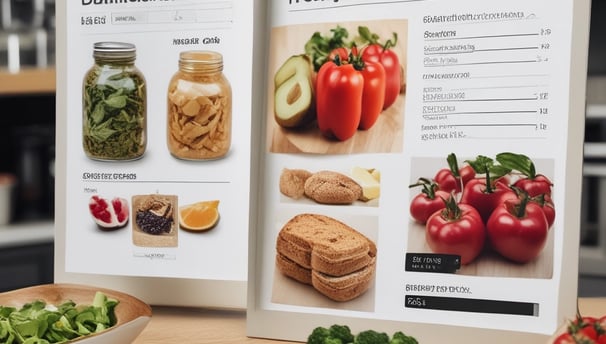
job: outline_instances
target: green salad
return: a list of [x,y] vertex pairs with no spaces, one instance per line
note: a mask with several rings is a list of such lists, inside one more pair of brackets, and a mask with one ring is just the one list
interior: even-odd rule
[[0,343],[11,344],[39,344],[62,343],[84,336],[100,332],[113,326],[116,322],[114,310],[119,301],[107,297],[103,292],[96,292],[91,305],[78,305],[71,301],[66,301],[59,305],[50,305],[43,301],[38,300],[24,305],[20,308],[0,306]]

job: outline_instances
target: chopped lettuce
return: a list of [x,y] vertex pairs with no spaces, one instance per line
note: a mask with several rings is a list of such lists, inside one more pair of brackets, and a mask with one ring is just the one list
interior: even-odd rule
[[0,306],[0,343],[11,344],[39,344],[62,343],[84,336],[103,331],[116,324],[116,319],[114,310],[119,301],[108,297],[101,292],[96,292],[91,305],[78,305],[71,301],[66,301],[57,306],[47,304],[42,301],[38,300],[25,304],[20,308]]

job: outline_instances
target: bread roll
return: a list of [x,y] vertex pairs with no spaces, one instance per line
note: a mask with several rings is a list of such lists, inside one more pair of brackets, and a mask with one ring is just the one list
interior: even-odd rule
[[279,181],[279,186],[280,192],[286,196],[294,199],[298,199],[304,196],[304,187],[306,180],[313,174],[307,170],[301,169],[290,169],[284,168],[281,173]]
[[361,186],[348,176],[344,174],[332,171],[320,171],[315,173],[306,180],[304,187],[305,195],[316,202],[324,204],[350,204],[359,199],[362,195],[362,190]]

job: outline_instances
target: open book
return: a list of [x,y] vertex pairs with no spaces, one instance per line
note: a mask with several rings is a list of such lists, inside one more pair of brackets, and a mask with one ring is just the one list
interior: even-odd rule
[[[402,331],[424,342],[463,342],[472,336],[475,341],[536,343],[546,339],[576,311],[578,248],[589,2],[568,0],[554,7],[548,0],[514,1],[497,5],[466,1],[427,0],[389,1],[217,1],[87,2],[58,5],[59,30],[58,63],[57,240],[56,279],[108,285],[131,292],[151,303],[246,309],[249,336],[304,341],[315,327],[346,323],[355,332],[371,328],[388,333]],[[146,148],[136,160],[90,159],[85,142],[111,134],[97,125],[93,136],[83,123],[97,123],[99,112],[87,111],[84,78],[92,67],[95,43],[118,42],[136,45],[136,66],[146,79]],[[205,111],[210,89],[181,76],[176,89],[200,91],[195,103],[175,101],[173,83],[187,51],[211,51],[222,55],[222,73],[232,88],[226,103],[231,105],[231,142],[225,155],[217,159],[181,158],[170,143],[177,137],[197,141],[214,115]],[[128,208],[128,220],[107,230],[91,209],[118,196]],[[168,231],[148,230],[142,219],[165,215],[167,207],[172,209]],[[184,124],[202,126],[194,139]]]
[[[588,16],[588,2],[568,1],[556,7],[545,1],[511,1],[497,4],[468,1],[373,1],[295,2],[272,2],[266,20],[269,24],[263,135],[259,147],[261,166],[256,215],[249,272],[248,335],[304,341],[314,328],[346,323],[355,332],[372,329],[392,334],[399,330],[416,337],[421,343],[512,342],[537,343],[546,340],[565,319],[575,315],[581,173]],[[362,69],[364,83],[361,97],[353,91],[355,78],[339,62],[355,63],[344,55],[331,59],[329,45],[342,48],[366,61],[382,60],[386,72],[385,93],[396,91],[395,99],[386,102],[371,126],[364,122],[373,113],[366,107],[378,93],[366,82],[376,80],[371,71]],[[283,103],[285,89],[305,88],[305,70],[310,67],[316,120],[289,127]],[[295,56],[297,62],[296,83],[281,80]],[[356,130],[348,131],[355,113],[362,113]],[[539,231],[526,221],[534,219],[541,223]],[[348,179],[361,186],[361,191],[349,185]],[[376,43],[388,48],[376,53]],[[396,55],[400,73],[392,67]],[[354,107],[361,98],[362,111]],[[308,68],[302,55],[311,60]]]

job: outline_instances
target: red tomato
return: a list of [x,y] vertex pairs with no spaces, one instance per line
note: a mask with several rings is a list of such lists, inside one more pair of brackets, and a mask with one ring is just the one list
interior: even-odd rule
[[469,181],[475,177],[475,172],[471,166],[467,165],[459,169],[458,176],[455,176],[452,170],[447,168],[440,169],[435,175],[434,179],[439,186],[441,190],[448,192],[461,192],[463,186]]
[[595,325],[598,320],[597,318],[589,316],[582,316],[578,315],[577,318],[570,323],[567,329],[567,332],[574,335],[582,335],[592,339],[597,339],[598,335],[598,331]]
[[508,199],[517,199],[516,193],[503,183],[497,182],[487,188],[486,179],[484,178],[474,178],[467,182],[463,190],[460,203],[468,204],[477,209],[485,223],[491,215],[494,209]]
[[520,178],[513,185],[527,192],[531,198],[542,194],[551,195],[552,187],[553,184],[551,182],[546,176],[539,174],[531,178],[531,177]]
[[594,340],[582,334],[578,334],[574,335],[566,332],[559,335],[553,342],[553,344],[592,344],[596,343]]
[[481,252],[484,246],[485,238],[485,227],[480,215],[475,208],[466,204],[457,204],[452,195],[446,203],[446,208],[442,210],[437,211],[430,216],[426,224],[426,241],[433,252],[438,253],[460,255],[462,265],[471,263]]
[[327,62],[332,61],[334,61],[336,56],[338,56],[341,62],[345,62],[348,61],[349,56],[350,52],[346,47],[338,47],[340,48],[336,48],[331,51],[328,57]]
[[565,332],[556,337],[556,338],[553,343],[554,344],[576,344],[576,342],[573,336],[569,333]]
[[508,200],[496,208],[490,216],[486,224],[487,234],[488,240],[492,248],[501,255],[513,261],[520,263],[524,263],[533,259],[539,255],[546,243],[548,232],[548,224],[544,212],[538,204],[532,202],[528,202],[528,197],[518,200]]
[[409,187],[423,186],[422,191],[413,198],[409,206],[411,215],[414,220],[422,224],[425,224],[430,215],[441,209],[445,208],[445,201],[450,197],[449,193],[438,189],[437,184],[433,183],[428,180],[421,178],[418,183],[410,185]]
[[546,194],[542,194],[532,198],[531,201],[535,202],[541,206],[548,222],[549,229],[551,228],[555,220],[555,211],[554,204],[550,196]]
[[388,40],[388,43],[383,46],[379,44],[371,44],[365,47],[362,52],[362,59],[365,61],[379,62],[384,68],[386,77],[385,82],[385,94],[382,108],[386,109],[394,103],[400,92],[401,83],[400,81],[401,75],[399,57],[392,49],[390,49],[392,42]]
[[357,71],[352,64],[341,64],[330,61],[323,64],[318,72],[316,86],[317,90],[316,101],[317,120],[320,131],[326,136],[335,138],[339,140],[344,141],[352,137],[356,132],[361,119],[362,99],[364,80],[361,72]]
[[329,55],[329,60],[338,64],[349,64],[353,65],[354,69],[361,72],[364,81],[361,102],[361,108],[360,119],[358,129],[365,130],[370,129],[375,123],[382,111],[385,89],[385,71],[382,65],[377,62],[367,61],[363,61],[358,53],[357,47],[353,46],[350,50],[344,47],[334,49]]
[[371,128],[375,123],[382,111],[385,93],[385,84],[386,74],[382,65],[378,62],[364,61],[362,70],[361,71],[364,79],[364,83],[362,99],[361,120],[360,118],[359,129],[366,130]]

